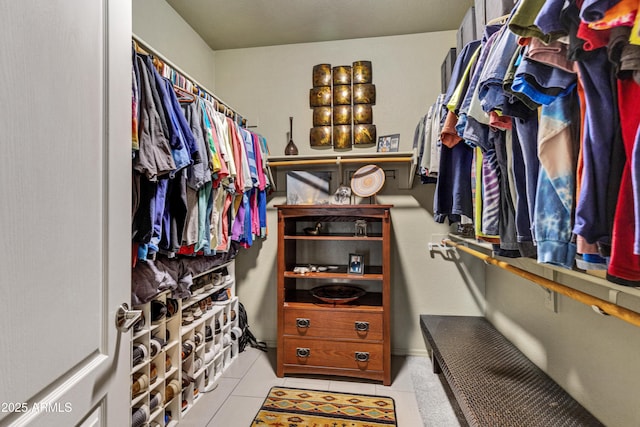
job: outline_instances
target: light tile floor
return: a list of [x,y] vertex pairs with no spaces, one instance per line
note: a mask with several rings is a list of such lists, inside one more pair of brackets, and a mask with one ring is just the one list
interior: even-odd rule
[[[449,397],[438,376],[430,372],[431,361],[423,357],[408,357],[392,356],[392,386],[384,386],[378,383],[332,377],[305,377],[301,376],[278,378],[275,373],[275,363],[276,349],[270,349],[267,353],[251,348],[246,348],[220,378],[217,388],[208,393],[202,394],[201,399],[186,415],[180,423],[180,427],[249,427],[272,386],[280,386],[368,394],[392,397],[395,401],[398,427],[417,427],[421,426],[458,427],[465,424],[459,421],[459,409],[451,405]],[[425,378],[416,378],[416,372]]]

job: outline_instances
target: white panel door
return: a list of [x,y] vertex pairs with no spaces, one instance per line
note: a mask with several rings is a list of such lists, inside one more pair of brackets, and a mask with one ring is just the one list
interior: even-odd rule
[[62,427],[81,425],[123,427],[129,423],[129,336],[115,331],[115,309],[130,298],[130,158],[131,70],[130,65],[131,1],[101,0],[0,0],[0,286],[2,293],[0,313],[0,425]]

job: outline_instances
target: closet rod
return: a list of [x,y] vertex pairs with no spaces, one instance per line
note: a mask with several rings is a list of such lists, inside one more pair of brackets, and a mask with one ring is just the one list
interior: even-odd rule
[[281,161],[269,161],[268,166],[276,167],[281,166],[292,166],[311,165],[334,164],[361,163],[366,163],[370,162],[377,163],[400,162],[411,162],[413,158],[411,157],[385,157],[383,158],[349,158],[327,159]]
[[146,51],[180,74],[188,80],[190,80],[193,85],[202,91],[205,92],[221,104],[227,109],[233,112],[235,118],[239,117],[243,118],[245,117],[238,113],[236,109],[232,108],[230,105],[204,86],[199,83],[199,82],[169,60],[165,56],[161,54],[138,36],[132,33],[132,39]]
[[626,308],[564,285],[558,283],[535,274],[521,269],[463,245],[449,239],[445,239],[441,242],[446,245],[451,246],[476,257],[489,264],[494,265],[535,283],[545,288],[566,296],[587,305],[598,308],[607,315],[611,315],[636,326],[640,326],[640,313],[630,310]]

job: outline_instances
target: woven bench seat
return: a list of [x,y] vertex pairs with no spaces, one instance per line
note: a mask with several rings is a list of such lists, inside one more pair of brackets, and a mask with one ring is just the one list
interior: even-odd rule
[[435,373],[443,373],[469,425],[486,427],[511,426],[515,427],[600,426],[604,425],[524,355],[483,317],[420,315],[420,324],[425,341],[432,351],[433,368]]

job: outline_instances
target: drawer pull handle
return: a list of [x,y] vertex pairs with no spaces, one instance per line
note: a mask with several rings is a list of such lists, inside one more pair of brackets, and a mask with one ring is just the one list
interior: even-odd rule
[[296,353],[297,357],[304,358],[309,357],[310,355],[310,349],[308,348],[296,348]]
[[365,362],[369,361],[370,354],[368,353],[370,352],[355,352],[355,360],[358,362]]
[[364,332],[369,330],[369,322],[360,321],[356,321],[355,324],[355,330],[359,332]]
[[306,318],[296,318],[296,326],[299,328],[309,328],[310,326],[310,320]]

